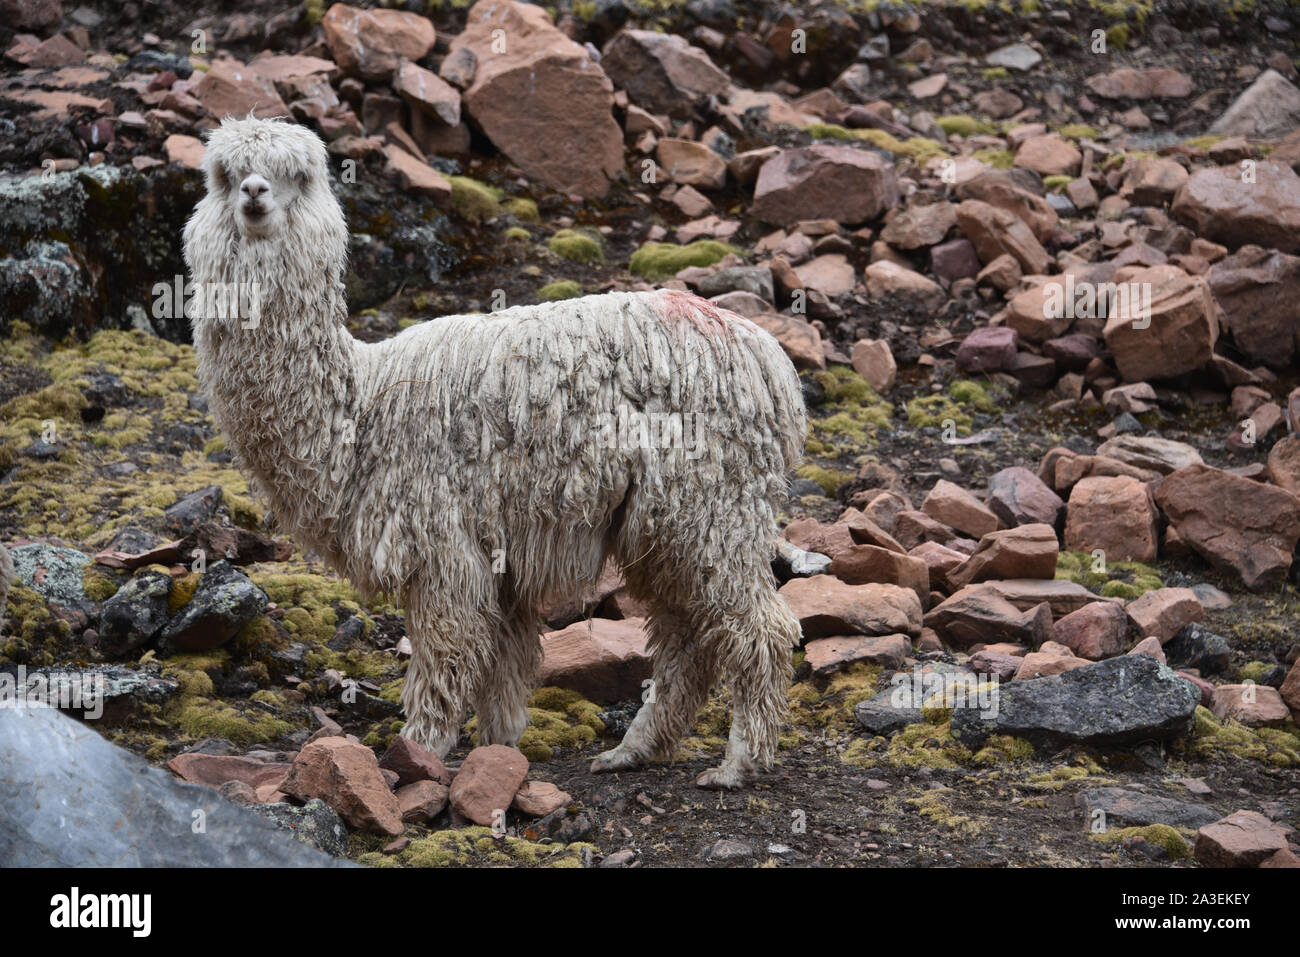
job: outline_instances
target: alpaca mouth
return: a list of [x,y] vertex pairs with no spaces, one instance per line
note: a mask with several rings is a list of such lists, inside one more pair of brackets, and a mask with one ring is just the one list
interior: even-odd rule
[[253,201],[244,204],[243,209],[244,215],[251,220],[259,220],[265,217],[268,211],[264,204]]

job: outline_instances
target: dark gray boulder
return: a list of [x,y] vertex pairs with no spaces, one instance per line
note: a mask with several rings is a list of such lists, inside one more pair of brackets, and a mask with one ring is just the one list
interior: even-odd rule
[[1116,747],[1147,741],[1175,738],[1189,733],[1200,697],[1199,688],[1150,656],[1130,653],[1056,675],[1000,685],[996,714],[990,717],[974,709],[959,709],[953,714],[952,733],[964,746],[979,747],[992,735],[1004,734],[1022,737],[1038,745],[1060,747],[1075,744]]
[[53,709],[0,709],[0,866],[25,867],[65,866],[70,867],[324,867],[349,865],[302,844],[253,811],[233,805],[213,789],[180,781],[100,737],[96,732]]

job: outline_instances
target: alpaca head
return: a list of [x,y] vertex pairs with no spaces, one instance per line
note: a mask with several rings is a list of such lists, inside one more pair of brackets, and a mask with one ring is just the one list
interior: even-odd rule
[[347,230],[343,215],[330,187],[326,149],[312,131],[290,122],[249,118],[226,120],[209,135],[203,163],[207,190],[184,230],[185,257],[197,282],[244,280],[305,285],[337,281],[346,255]]
[[208,194],[219,198],[228,208],[239,234],[246,238],[269,238],[281,232],[299,204],[310,200],[314,190],[328,190],[326,152],[319,138],[304,127],[285,122],[249,118],[242,120],[228,119],[209,136],[204,162]]

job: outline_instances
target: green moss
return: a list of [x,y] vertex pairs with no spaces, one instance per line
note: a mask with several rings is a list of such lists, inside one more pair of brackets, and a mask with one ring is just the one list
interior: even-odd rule
[[1191,849],[1186,839],[1172,826],[1161,824],[1154,824],[1146,826],[1119,828],[1089,835],[1092,841],[1104,844],[1117,844],[1131,838],[1140,837],[1164,848],[1173,860],[1181,860],[1191,856]]
[[1073,181],[1074,177],[1067,175],[1052,175],[1043,178],[1044,186],[1049,190],[1056,192],[1062,191],[1069,183]]
[[[605,731],[605,726],[599,717],[600,707],[573,691],[548,686],[535,690],[530,700],[529,724],[520,739],[518,748],[531,761],[543,762],[551,760],[557,751],[581,747],[593,742]],[[477,717],[465,724],[472,741],[477,742]]]
[[1223,136],[1210,134],[1191,138],[1183,141],[1182,145],[1195,149],[1202,150],[1207,150],[1225,138]]
[[1105,32],[1108,50],[1122,50],[1127,48],[1130,38],[1129,26],[1125,23],[1117,23],[1109,27]]
[[555,301],[576,298],[582,295],[581,285],[576,280],[559,280],[542,286],[537,293],[539,299],[543,301]]
[[740,254],[742,250],[717,240],[701,239],[684,246],[670,243],[649,242],[645,244],[632,254],[628,267],[630,272],[652,281],[670,278],[683,269],[694,266],[703,267],[712,265],[730,254]]
[[85,593],[93,602],[102,602],[113,596],[120,587],[120,580],[104,572],[101,566],[97,566],[93,562],[82,566],[82,580]]
[[823,123],[813,123],[803,129],[815,139],[860,140],[898,156],[909,157],[922,164],[931,157],[949,155],[941,144],[931,139],[920,137],[910,137],[905,141],[901,141],[884,130],[872,129],[863,129],[853,130],[835,124]]
[[459,216],[472,222],[479,223],[497,216],[501,212],[500,201],[504,193],[497,188],[466,176],[449,176],[452,189],[452,207]]
[[477,825],[461,829],[437,831],[413,840],[409,846],[397,855],[392,856],[397,866],[410,867],[522,866],[531,867],[583,867],[583,855],[597,852],[594,846],[586,843],[562,844],[542,844],[514,837],[495,837],[491,829]]
[[1062,137],[1073,140],[1084,139],[1097,139],[1101,134],[1097,128],[1086,124],[1066,124],[1058,128],[1057,131]]
[[967,816],[961,815],[951,810],[950,805],[952,801],[953,791],[949,788],[936,788],[925,792],[921,797],[907,799],[906,803],[916,808],[920,814],[937,825],[945,827],[964,837],[973,837],[984,831],[984,826]]
[[987,765],[1022,762],[1031,759],[1035,752],[1032,744],[1025,739],[1004,735],[997,735],[989,738],[985,745],[973,755],[972,760],[975,764]]
[[260,711],[245,713],[229,703],[201,697],[183,698],[170,716],[180,730],[191,738],[220,737],[242,746],[273,741],[294,730],[294,725]]
[[984,69],[981,73],[986,80],[999,80],[1009,78],[1009,70],[1005,67],[998,66]]
[[1274,666],[1270,663],[1259,661],[1251,661],[1241,667],[1238,672],[1238,683],[1252,682],[1258,684],[1262,679]]
[[510,242],[528,242],[531,238],[531,233],[524,227],[515,226],[507,229],[504,234],[504,238]]
[[548,241],[548,249],[555,255],[567,260],[588,264],[604,261],[603,245],[598,233],[568,229],[560,229]]
[[1165,586],[1157,569],[1143,563],[1132,561],[1106,562],[1104,571],[1093,570],[1097,562],[1090,553],[1061,551],[1058,556],[1055,579],[1072,581],[1107,597],[1117,597],[1125,600],[1138,597],[1148,591]]
[[1208,759],[1230,755],[1240,758],[1259,761],[1278,767],[1300,767],[1300,735],[1292,725],[1286,729],[1270,728],[1249,728],[1232,719],[1221,721],[1205,707],[1199,705],[1194,715],[1193,730],[1189,740],[1183,743],[1186,751],[1194,757]]
[[973,158],[996,169],[1005,170],[1011,169],[1014,163],[1014,155],[1009,149],[1001,148],[989,148],[976,151],[972,154]]
[[855,477],[853,472],[831,469],[811,463],[804,463],[795,470],[797,476],[811,481],[822,487],[826,495],[833,498],[841,485]]
[[788,698],[792,722],[797,725],[845,732],[856,727],[855,705],[877,694],[881,672],[881,666],[858,662],[834,674],[822,685],[809,681],[796,683],[789,689]]
[[540,215],[538,207],[534,200],[523,197],[512,197],[501,202],[501,209],[508,214],[521,221],[533,224],[540,223]]
[[949,135],[959,135],[965,137],[976,135],[992,135],[997,132],[996,128],[991,124],[966,115],[945,115],[937,118],[936,123]]

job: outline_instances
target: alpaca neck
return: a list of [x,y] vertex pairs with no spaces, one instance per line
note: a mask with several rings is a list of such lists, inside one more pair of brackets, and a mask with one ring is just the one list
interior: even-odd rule
[[264,261],[284,253],[271,246],[246,250],[224,271],[223,281],[259,281],[260,312],[255,324],[243,319],[202,319],[196,323],[195,337],[200,357],[200,375],[215,417],[236,459],[269,500],[279,528],[328,557],[337,553],[337,527],[347,492],[357,419],[362,410],[355,365],[357,343],[345,328],[346,309],[338,268],[322,270],[313,279],[291,263]]

